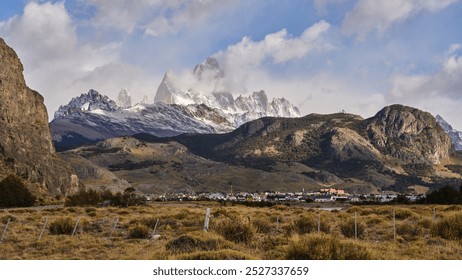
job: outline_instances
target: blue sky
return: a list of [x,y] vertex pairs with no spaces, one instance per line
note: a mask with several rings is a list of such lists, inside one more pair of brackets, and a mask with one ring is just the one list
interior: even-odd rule
[[170,68],[180,78],[209,56],[215,56],[226,73],[230,90],[235,94],[246,94],[263,88],[270,97],[285,97],[300,108],[302,113],[331,113],[343,110],[369,117],[386,105],[398,103],[416,107],[442,116],[457,128],[462,130],[462,119],[459,111],[462,101],[462,0],[389,0],[385,1],[365,0],[172,0],[76,0],[56,1],[0,0],[0,36],[17,51],[25,67],[25,74],[28,85],[43,95],[51,117],[60,104],[65,104],[72,98],[92,88],[113,98],[124,87],[129,89],[136,102],[146,95],[152,100],[164,73]]

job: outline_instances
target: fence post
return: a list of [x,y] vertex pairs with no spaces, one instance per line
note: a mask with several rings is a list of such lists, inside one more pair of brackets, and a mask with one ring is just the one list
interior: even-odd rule
[[210,208],[206,208],[206,214],[204,224],[204,231],[208,231],[209,227],[210,212]]
[[317,220],[318,232],[317,230],[319,236],[320,233],[321,221],[321,215],[322,214],[318,213],[318,222]]
[[0,240],[0,243],[3,242],[5,236],[11,219],[11,217],[8,217],[8,219],[3,232],[2,236]]
[[159,222],[159,219],[157,219],[154,229],[152,233],[152,235],[151,239],[154,239],[155,237],[156,230]]
[[75,235],[78,225],[80,221],[80,218],[82,217],[79,216],[75,225],[71,236],[73,237]]
[[434,207],[433,210],[433,222],[436,222],[436,207]]
[[48,215],[45,220],[45,222],[43,226],[37,241],[41,241],[40,240],[42,237],[48,222]]
[[119,217],[117,217],[115,222],[113,226],[110,234],[109,239],[111,239],[114,232],[117,226],[119,221]]
[[357,232],[358,234],[357,227],[357,213],[355,210],[354,217],[354,223],[355,237],[355,241],[357,238]]
[[276,231],[278,231],[279,227],[279,216],[277,216],[276,227]]
[[395,210],[393,210],[393,231],[394,237],[394,241],[395,243],[397,239],[396,234],[396,219]]

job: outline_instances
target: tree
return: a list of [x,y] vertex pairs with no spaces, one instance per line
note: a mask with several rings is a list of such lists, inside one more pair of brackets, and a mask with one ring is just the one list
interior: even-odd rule
[[461,192],[460,193],[461,188],[458,190],[452,187],[448,186],[444,186],[444,187],[434,191],[427,195],[426,200],[427,203],[434,204],[458,204],[462,203],[462,199]]
[[34,205],[36,198],[28,189],[19,177],[15,175],[10,175],[3,179],[0,183],[0,207],[29,207]]

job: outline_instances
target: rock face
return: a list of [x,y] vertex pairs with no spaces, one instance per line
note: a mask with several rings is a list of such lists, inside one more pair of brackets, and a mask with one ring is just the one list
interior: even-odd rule
[[400,159],[409,163],[425,163],[438,164],[441,160],[448,159],[451,151],[451,140],[449,137],[431,114],[414,108],[400,105],[393,105],[384,108],[368,121],[367,131],[371,142],[377,148],[384,154]]
[[0,37],[0,156],[0,180],[10,174],[17,174],[29,183],[44,186],[52,195],[68,195],[77,190],[79,184],[77,176],[73,174],[70,168],[55,152],[51,139],[47,111],[41,95],[27,87],[23,75],[23,67],[15,52]]

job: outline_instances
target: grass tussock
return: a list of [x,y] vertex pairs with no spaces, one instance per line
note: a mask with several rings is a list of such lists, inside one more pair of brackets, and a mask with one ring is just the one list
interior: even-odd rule
[[358,238],[362,238],[365,232],[365,226],[363,223],[357,222],[355,228],[355,224],[354,219],[348,219],[340,224],[340,232],[341,232],[343,236],[350,238],[355,238],[355,236]]
[[306,235],[289,244],[286,255],[286,259],[299,260],[366,260],[372,257],[366,248],[358,244],[351,241],[346,241],[327,235]]
[[[462,259],[462,248],[461,235],[462,215],[457,206],[438,205],[434,206],[423,205],[357,206],[334,212],[321,212],[317,209],[312,209],[282,205],[259,208],[240,205],[225,205],[213,202],[188,202],[184,203],[154,203],[150,205],[121,208],[113,207],[76,206],[52,209],[36,210],[23,209],[0,212],[0,229],[4,228],[9,217],[10,223],[0,249],[0,259],[220,259],[263,259],[267,260],[290,259]],[[206,208],[211,208],[209,231],[205,232],[203,228]],[[354,236],[353,212],[358,213],[358,240],[351,240]],[[392,217],[393,209],[397,215],[396,222],[397,243],[394,240],[394,225]],[[75,236],[71,236],[77,217],[81,217]],[[47,217],[49,221],[41,239],[37,240]],[[158,219],[156,238],[150,239]],[[320,234],[318,234],[318,220],[320,218]],[[437,214],[434,218],[434,207]]]
[[462,241],[462,213],[454,213],[456,214],[451,214],[445,217],[441,220],[436,223],[432,228],[432,233],[434,236],[438,236],[444,239]]
[[147,239],[150,235],[150,228],[143,224],[135,224],[129,228],[128,234],[128,238],[133,239]]
[[255,230],[248,221],[238,220],[224,219],[217,222],[213,227],[213,228],[218,234],[222,236],[226,239],[233,242],[238,243],[242,243],[247,244],[251,242],[255,234]]
[[49,230],[50,234],[57,235],[71,235],[73,231],[75,225],[75,221],[69,217],[61,217],[50,223],[49,228]]
[[249,254],[234,250],[230,249],[226,249],[218,251],[204,251],[185,254],[177,256],[177,259],[184,260],[248,260],[255,259],[255,257]]

